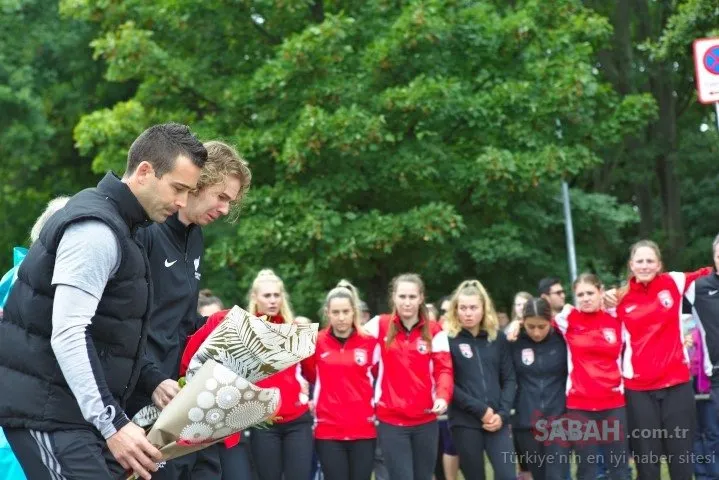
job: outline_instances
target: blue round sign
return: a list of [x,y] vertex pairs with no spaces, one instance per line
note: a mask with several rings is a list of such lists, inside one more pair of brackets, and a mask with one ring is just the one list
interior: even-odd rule
[[715,75],[719,75],[719,45],[715,45],[708,49],[704,56],[703,60],[703,64],[707,71]]

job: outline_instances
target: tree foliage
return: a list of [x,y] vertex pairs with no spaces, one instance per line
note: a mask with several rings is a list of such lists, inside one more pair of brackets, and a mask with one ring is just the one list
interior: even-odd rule
[[0,179],[0,249],[0,266],[4,272],[12,260],[11,245],[27,243],[30,228],[48,200],[57,195],[73,193],[96,179],[86,161],[73,148],[72,130],[82,115],[108,104],[113,104],[133,90],[133,84],[109,84],[102,81],[103,64],[92,61],[89,43],[96,34],[95,26],[79,21],[60,18],[56,4],[35,0],[1,0],[0,5],[0,113]]
[[324,292],[343,277],[355,281],[375,309],[383,308],[390,277],[407,270],[423,274],[430,298],[448,293],[465,277],[481,278],[500,305],[507,306],[515,290],[534,290],[540,276],[568,274],[559,181],[570,182],[579,269],[596,271],[610,284],[623,278],[627,245],[641,235],[661,241],[670,268],[689,268],[706,263],[717,209],[711,195],[719,180],[719,168],[714,167],[716,122],[709,108],[695,104],[691,41],[716,33],[716,4],[709,0],[609,2],[569,0],[470,1],[466,0],[241,0],[237,2],[62,0],[58,5],[37,0],[0,0],[0,151],[3,155],[0,218],[3,251],[26,240],[26,233],[48,198],[89,186],[107,169],[122,172],[129,143],[149,124],[171,121],[187,122],[203,139],[221,138],[237,145],[250,162],[255,179],[239,225],[220,223],[206,229],[209,250],[203,280],[226,300],[242,305],[251,280],[260,268],[272,267],[285,279],[297,311],[314,317]]
[[[177,1],[109,3],[101,0],[63,0],[62,11],[84,21],[98,21],[102,32],[92,43],[95,56],[107,62],[107,80],[139,82],[134,98],[85,115],[74,131],[80,152],[93,156],[93,169],[122,168],[123,152],[136,133],[149,124],[170,120],[188,122],[205,138],[219,137],[236,143],[250,161],[256,179],[239,226],[210,228],[208,284],[228,299],[243,304],[245,291],[260,267],[271,266],[285,279],[299,311],[313,314],[324,291],[344,276],[356,282],[377,308],[383,301],[390,278],[401,271],[418,271],[426,279],[430,296],[447,293],[464,277],[480,277],[503,304],[518,288],[530,288],[541,275],[565,273],[565,251],[561,206],[557,200],[559,179],[571,178],[601,163],[601,152],[622,142],[626,134],[640,131],[656,114],[655,102],[646,94],[619,96],[595,68],[595,53],[609,41],[612,31],[609,21],[572,0],[500,2],[375,0],[360,2],[309,1],[202,3]],[[578,243],[596,269],[613,273],[613,264],[623,231],[637,220],[636,213],[605,195],[573,191]]]

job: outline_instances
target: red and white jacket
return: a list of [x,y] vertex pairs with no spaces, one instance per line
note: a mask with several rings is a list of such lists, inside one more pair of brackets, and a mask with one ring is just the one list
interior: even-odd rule
[[[452,398],[453,386],[453,370],[447,335],[437,322],[430,322],[430,344],[422,338],[421,328],[426,320],[420,318],[419,322],[409,331],[404,328],[398,316],[385,314],[372,319],[364,326],[368,333],[379,340],[379,371],[375,390],[376,416],[380,421],[397,426],[416,426],[436,420],[436,415],[431,412],[435,399],[442,398],[449,404]],[[391,345],[386,347],[386,338],[391,322],[395,322],[398,332]]]
[[[299,364],[272,375],[256,383],[257,387],[266,388],[276,387],[280,389],[280,406],[274,423],[286,423],[298,418],[309,410],[308,401],[308,395],[302,392],[303,385],[307,385],[301,374],[301,368]],[[191,359],[213,330],[224,320],[229,310],[223,310],[212,315],[198,331],[188,338],[187,344],[181,360],[180,375],[184,377]],[[229,448],[238,444],[240,440],[240,433],[227,437],[224,443]],[[268,317],[272,323],[284,323],[282,316]]]
[[592,411],[602,411],[625,406],[624,390],[621,369],[621,357],[623,344],[621,323],[616,317],[603,310],[590,313],[586,313],[568,306],[555,317],[554,321],[557,328],[564,336],[568,351],[568,372],[566,405],[568,409]]
[[711,273],[711,268],[707,267],[691,273],[672,272],[659,274],[647,286],[631,278],[628,290],[621,300],[617,308],[617,315],[623,325],[626,347],[623,365],[626,389],[647,391],[665,388],[690,381],[689,357],[683,343],[681,320],[682,298],[688,287],[698,278]]
[[376,338],[354,331],[343,343],[333,335],[329,327],[319,332],[317,340],[315,354],[302,363],[305,378],[314,385],[315,422],[314,437],[323,440],[355,440],[376,438],[375,417],[373,397],[374,380],[372,370],[379,357],[379,347]]

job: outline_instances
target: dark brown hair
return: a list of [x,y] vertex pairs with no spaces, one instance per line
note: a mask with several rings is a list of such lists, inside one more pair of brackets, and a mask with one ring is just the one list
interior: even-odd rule
[[175,123],[169,123],[150,127],[146,130],[134,141],[129,150],[125,174],[126,178],[133,174],[141,162],[145,161],[152,165],[156,177],[160,178],[174,168],[177,157],[182,154],[188,157],[196,167],[202,168],[207,160],[208,152],[201,142],[195,137],[187,126]]
[[[398,312],[393,299],[397,289],[398,284],[401,282],[413,283],[418,286],[421,295],[425,295],[425,288],[424,283],[418,274],[410,273],[406,273],[394,277],[390,285],[389,305],[391,306],[393,318]],[[421,332],[422,338],[431,346],[430,323],[426,306],[423,302],[419,308],[418,316],[420,320],[424,320]],[[398,332],[397,324],[391,320],[387,334],[386,345],[388,348],[394,340]]]
[[532,298],[528,300],[523,309],[522,318],[525,319],[528,317],[539,317],[551,322],[552,318],[552,310],[549,303],[546,299],[539,297],[541,298]]

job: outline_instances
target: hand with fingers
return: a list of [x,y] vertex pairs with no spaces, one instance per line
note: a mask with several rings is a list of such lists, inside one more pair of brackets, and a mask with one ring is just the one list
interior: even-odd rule
[[523,324],[522,320],[514,320],[509,323],[505,329],[505,334],[506,338],[509,342],[513,342],[517,340]]
[[489,421],[484,423],[483,426],[484,429],[491,432],[495,432],[501,429],[503,424],[501,416],[498,414],[494,413]]
[[119,464],[128,471],[134,473],[139,477],[147,480],[151,480],[151,473],[157,471],[157,462],[162,461],[162,453],[147,440],[144,430],[131,421],[106,440],[110,451]]
[[448,406],[447,401],[441,398],[437,398],[434,403],[433,407],[431,411],[436,414],[440,415],[444,414],[447,410]]
[[175,396],[179,393],[180,389],[178,382],[172,379],[167,379],[159,384],[154,391],[151,398],[154,404],[161,410],[165,408]]

